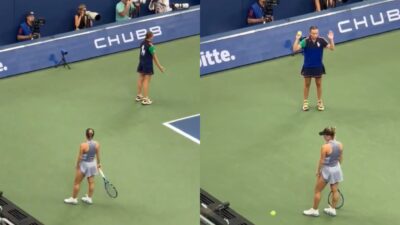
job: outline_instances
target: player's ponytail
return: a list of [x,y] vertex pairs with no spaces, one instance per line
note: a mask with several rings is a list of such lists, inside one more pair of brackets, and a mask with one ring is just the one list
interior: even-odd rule
[[331,135],[333,139],[334,138],[336,134],[336,127],[330,127],[328,128],[330,132],[330,137]]
[[319,132],[319,135],[326,135],[331,136],[334,140],[336,133],[336,127],[329,126],[331,127],[326,127],[323,131]]

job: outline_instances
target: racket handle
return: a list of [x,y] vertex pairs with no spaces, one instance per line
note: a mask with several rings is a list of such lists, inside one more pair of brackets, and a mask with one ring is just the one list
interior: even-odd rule
[[100,174],[104,179],[105,177],[105,176],[102,170],[102,169],[98,168],[100,169],[98,169]]

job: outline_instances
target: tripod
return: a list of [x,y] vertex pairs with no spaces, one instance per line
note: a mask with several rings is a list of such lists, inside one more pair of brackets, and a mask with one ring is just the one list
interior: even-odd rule
[[69,69],[71,69],[65,58],[66,53],[62,52],[61,53],[62,57],[60,61],[59,61],[55,67],[56,68],[59,66],[63,66],[64,68],[67,67]]

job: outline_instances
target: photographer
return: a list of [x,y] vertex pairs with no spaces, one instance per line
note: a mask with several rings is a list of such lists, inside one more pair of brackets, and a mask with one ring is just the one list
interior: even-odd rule
[[87,14],[86,4],[80,4],[78,7],[77,12],[74,18],[75,31],[76,30],[78,30],[91,27],[93,26],[93,22],[89,17]]
[[149,10],[154,12],[156,14],[163,13],[167,12],[172,11],[171,5],[169,1],[170,0],[151,0],[149,4]]
[[190,8],[189,3],[170,3],[170,1],[168,0],[151,0],[149,4],[149,11],[151,11],[155,13],[156,14],[160,13],[164,13],[176,10],[182,10]]
[[116,20],[117,22],[121,21],[125,21],[131,19],[132,15],[133,12],[134,14],[135,9],[135,5],[133,4],[133,0],[121,0],[116,6]]
[[248,11],[247,22],[250,25],[265,23],[273,21],[272,9],[272,5],[268,4],[266,0],[256,0],[258,1],[251,5]]
[[40,37],[40,33],[35,33],[34,35],[34,23],[35,19],[34,12],[30,12],[26,14],[26,17],[25,22],[21,23],[18,30],[17,36],[17,40],[20,41],[32,40]]

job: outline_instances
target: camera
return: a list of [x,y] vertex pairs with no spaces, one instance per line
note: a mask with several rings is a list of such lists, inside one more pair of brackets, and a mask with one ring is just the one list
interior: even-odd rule
[[173,3],[175,4],[171,4],[171,8],[174,10],[187,9],[189,8],[189,3]]
[[267,18],[268,22],[272,21],[273,11],[273,7],[279,5],[279,0],[266,0],[266,4],[263,10],[264,12],[264,17]]
[[266,1],[267,5],[269,5],[267,4],[274,6],[279,5],[279,0],[268,0]]
[[86,11],[85,15],[88,16],[89,19],[95,21],[97,21],[101,19],[101,15],[100,14],[96,12]]
[[40,30],[41,26],[43,26],[46,22],[46,20],[42,18],[38,19],[35,19],[32,24],[32,36],[35,40],[36,39],[40,37]]
[[188,4],[190,3],[170,3],[170,1],[168,0],[151,0],[148,7],[150,11],[154,11],[156,13],[161,13],[168,12],[174,10],[188,9],[190,5]]

